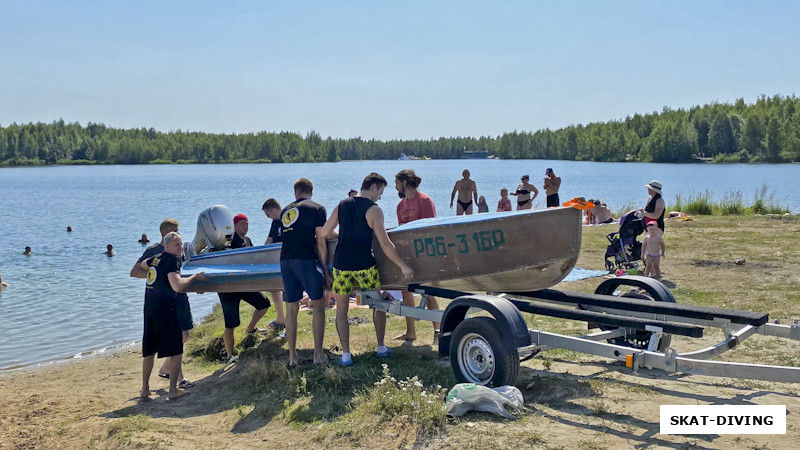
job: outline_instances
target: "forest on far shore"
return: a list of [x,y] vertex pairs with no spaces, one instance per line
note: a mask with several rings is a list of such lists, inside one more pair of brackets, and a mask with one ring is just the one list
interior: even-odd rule
[[696,161],[785,163],[800,161],[800,99],[794,96],[762,96],[752,104],[746,104],[742,98],[733,103],[713,103],[686,109],[665,108],[660,112],[630,115],[624,119],[584,125],[573,125],[556,130],[514,131],[497,136],[465,137],[446,137],[424,140],[367,140],[360,138],[324,138],[313,130],[304,135],[292,132],[261,132],[238,134],[222,134],[177,131],[161,132],[154,129],[116,129],[100,123],[65,123],[63,119],[48,124],[39,123],[0,125],[0,166],[73,164],[221,163],[316,162],[321,161],[397,159],[401,154],[436,159],[459,159],[466,152],[485,151],[502,159],[535,159],[683,163]]

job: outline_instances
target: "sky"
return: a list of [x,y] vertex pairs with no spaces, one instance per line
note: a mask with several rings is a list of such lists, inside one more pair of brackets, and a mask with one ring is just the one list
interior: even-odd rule
[[0,124],[55,121],[103,123],[112,127],[233,133],[293,131],[303,134],[313,130],[325,137],[392,139],[425,139],[460,136],[495,136],[515,130],[526,131],[622,119],[630,115],[718,102],[755,101],[760,95],[800,95],[800,1],[486,1],[461,0],[455,1],[183,1],[76,1],[0,0]]

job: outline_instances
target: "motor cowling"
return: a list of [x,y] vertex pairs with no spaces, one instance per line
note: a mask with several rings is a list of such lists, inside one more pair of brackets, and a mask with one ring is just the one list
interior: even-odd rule
[[223,205],[215,205],[201,212],[198,218],[196,234],[190,248],[185,249],[189,257],[193,255],[207,253],[220,250],[229,247],[234,233],[233,216],[229,209]]

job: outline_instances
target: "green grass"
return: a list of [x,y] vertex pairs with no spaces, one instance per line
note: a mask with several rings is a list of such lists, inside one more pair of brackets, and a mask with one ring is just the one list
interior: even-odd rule
[[780,215],[789,213],[788,208],[776,204],[774,191],[770,192],[768,187],[765,183],[755,193],[753,203],[749,206],[745,205],[743,192],[736,190],[730,190],[725,192],[721,201],[715,203],[711,200],[712,192],[708,190],[702,193],[691,193],[688,199],[684,199],[681,194],[677,194],[673,203],[667,206],[667,211],[681,211],[691,215],[764,215],[769,214]]

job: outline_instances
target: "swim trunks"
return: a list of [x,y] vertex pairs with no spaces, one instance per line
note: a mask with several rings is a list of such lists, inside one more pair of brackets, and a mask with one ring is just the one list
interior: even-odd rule
[[548,208],[551,207],[556,207],[560,206],[559,196],[557,192],[554,194],[548,195],[546,198],[546,203]]
[[461,207],[463,209],[461,210],[466,212],[471,206],[472,204],[472,200],[471,200],[468,202],[462,202],[459,200],[457,200],[457,202]]
[[360,270],[345,270],[333,269],[333,285],[332,289],[335,294],[340,295],[347,295],[353,292],[358,285],[361,290],[377,290],[380,286],[380,278],[376,265],[369,268]]
[[220,302],[222,307],[224,320],[225,328],[235,328],[240,325],[239,308],[241,299],[253,306],[255,310],[259,311],[270,308],[271,302],[258,292],[241,292],[239,293],[219,293]]
[[318,260],[304,259],[282,259],[280,262],[281,272],[284,288],[284,302],[291,303],[301,300],[303,296],[303,291],[307,292],[309,296],[312,300],[318,300],[323,298],[324,273],[323,269]]
[[142,352],[144,358],[155,354],[160,358],[183,354],[183,349],[182,332],[174,308],[164,305],[158,309],[145,310],[144,317],[144,325],[142,345]]
[[181,330],[186,331],[193,329],[193,319],[187,294],[182,293],[176,294],[175,306],[175,310]]
[[659,252],[659,254],[654,254],[646,253],[645,255],[648,257],[656,258],[661,256]]

